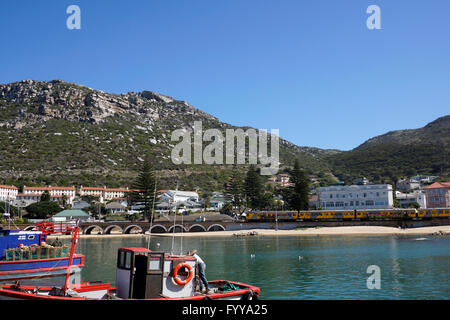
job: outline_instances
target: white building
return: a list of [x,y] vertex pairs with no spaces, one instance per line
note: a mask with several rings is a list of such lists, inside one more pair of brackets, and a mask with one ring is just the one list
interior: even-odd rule
[[383,184],[381,185],[362,185],[340,186],[321,187],[317,189],[318,201],[320,207],[326,210],[339,210],[370,209],[378,209],[393,208],[393,189],[391,184]]
[[59,186],[51,187],[53,186],[45,187],[28,187],[24,186],[23,191],[23,197],[35,195],[35,196],[39,195],[40,196],[46,191],[48,191],[52,199],[57,200],[61,200],[65,197],[68,204],[72,204],[76,194],[76,190],[74,186],[72,187],[57,187]]
[[168,191],[162,194],[161,196],[161,200],[165,202],[176,202],[185,201],[198,202],[199,198],[199,196],[197,192],[189,191],[184,191],[168,190]]
[[397,182],[397,190],[399,190],[403,192],[407,192],[411,190],[419,189],[421,185],[419,184],[421,183],[412,179],[402,179]]
[[0,201],[11,200],[15,200],[17,196],[18,192],[18,188],[14,186],[2,185],[0,185]]
[[396,192],[396,198],[402,208],[408,208],[411,204],[415,202],[419,204],[421,209],[422,207],[424,210],[427,206],[426,199],[426,195],[424,190],[415,190],[414,192],[410,193],[404,193],[397,191]]
[[133,190],[131,190],[127,188],[117,188],[95,187],[85,187],[81,186],[80,189],[80,196],[90,196],[99,197],[100,202],[102,202],[115,199],[116,198],[125,198],[128,192]]

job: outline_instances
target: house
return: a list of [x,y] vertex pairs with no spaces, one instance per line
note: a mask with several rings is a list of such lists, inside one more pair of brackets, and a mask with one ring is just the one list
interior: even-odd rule
[[54,215],[52,218],[63,218],[63,216],[67,220],[79,219],[84,221],[86,220],[90,217],[89,214],[81,210],[77,210],[64,210]]
[[353,185],[367,185],[371,182],[365,177],[360,177],[362,178],[357,178],[353,180]]
[[407,192],[411,190],[419,189],[421,184],[417,181],[412,179],[402,179],[398,181],[396,185],[397,190],[404,192]]
[[106,204],[105,208],[108,213],[112,214],[125,213],[126,211],[126,207],[121,204],[117,202],[111,202],[107,204]]
[[213,192],[213,193],[210,200],[210,206],[215,209],[219,209],[219,210],[227,203],[231,201],[222,193],[220,192]]
[[15,200],[18,193],[18,188],[14,186],[2,185],[0,185],[0,201],[13,200]]
[[268,179],[269,183],[274,184],[279,186],[284,187],[292,186],[294,184],[290,182],[290,175],[285,173],[281,173],[283,174],[279,174],[272,176]]
[[414,192],[410,193],[403,193],[399,191],[396,191],[396,198],[398,202],[402,208],[408,208],[411,204],[415,203],[419,204],[420,208],[426,209],[424,208],[428,207],[426,205],[426,195],[424,190],[415,190]]
[[85,208],[90,207],[90,204],[88,202],[81,200],[77,201],[74,201],[72,205],[72,209],[81,209]]
[[434,176],[420,175],[416,175],[418,176],[411,177],[411,180],[421,183],[421,184],[430,183],[436,179],[438,178],[438,176]]
[[161,201],[166,202],[177,202],[184,201],[188,200],[194,202],[198,202],[199,198],[198,192],[190,191],[189,191],[167,190],[169,191],[166,192],[161,194]]
[[450,207],[450,182],[436,182],[428,186],[424,187],[426,194],[427,208],[446,208]]
[[176,209],[179,212],[187,211],[191,210],[192,211],[198,211],[202,209],[202,205],[200,202],[196,202],[188,200],[184,200],[186,201],[181,201],[173,202],[163,201],[157,204],[156,207],[156,211],[159,212],[168,212],[172,211],[173,213]]
[[393,189],[391,184],[381,184],[379,185],[361,185],[339,186],[333,186],[317,188],[318,203],[320,207],[326,210],[333,210],[376,209],[384,209],[393,207]]

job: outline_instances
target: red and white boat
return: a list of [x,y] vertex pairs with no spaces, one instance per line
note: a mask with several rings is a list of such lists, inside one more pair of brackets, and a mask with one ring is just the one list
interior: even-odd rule
[[260,288],[251,285],[230,281],[222,280],[208,281],[210,289],[208,293],[202,293],[198,291],[198,270],[195,258],[189,255],[176,255],[153,251],[145,248],[119,248],[118,253],[116,275],[116,288],[107,283],[92,282],[73,284],[67,284],[63,287],[47,287],[23,286],[16,284],[0,285],[0,299],[47,300],[150,300],[158,299],[169,300],[259,300]]

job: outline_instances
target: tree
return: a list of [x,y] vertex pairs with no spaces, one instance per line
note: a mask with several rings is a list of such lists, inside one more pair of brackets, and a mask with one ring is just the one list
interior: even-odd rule
[[[19,212],[19,208],[16,207],[10,204],[10,202],[0,202],[0,213],[4,213],[9,212],[11,216],[11,219],[13,216],[17,216]],[[1,220],[1,216],[0,218]]]
[[231,197],[231,202],[234,208],[239,209],[243,203],[244,201],[244,186],[243,179],[240,173],[237,169],[238,168],[234,167],[230,177],[230,184],[229,193]]
[[131,192],[130,196],[132,203],[144,205],[141,211],[143,214],[143,219],[149,218],[149,213],[153,206],[155,197],[156,180],[154,176],[154,170],[147,156],[132,187],[133,191]]
[[245,183],[245,193],[246,197],[247,205],[253,209],[262,209],[263,185],[260,176],[257,170],[255,165],[250,165],[249,169],[246,176]]
[[42,202],[38,202],[31,204],[25,208],[29,215],[28,218],[35,219],[46,219],[59,212],[63,210],[61,208],[56,202],[48,201],[44,201],[46,202],[40,201]]
[[220,213],[223,214],[231,216],[233,216],[233,207],[231,203],[227,203],[220,209]]
[[291,176],[291,180],[294,185],[290,187],[288,187],[289,191],[288,199],[288,203],[291,208],[298,211],[303,210],[307,210],[309,207],[309,197],[308,199],[309,191],[309,182],[304,172],[300,167],[300,163],[298,159],[296,159],[294,165]]
[[409,208],[413,208],[418,209],[420,208],[420,204],[417,202],[413,202],[409,204],[408,207]]
[[51,198],[50,194],[48,190],[45,190],[41,196],[40,201],[43,202],[47,202],[51,200]]

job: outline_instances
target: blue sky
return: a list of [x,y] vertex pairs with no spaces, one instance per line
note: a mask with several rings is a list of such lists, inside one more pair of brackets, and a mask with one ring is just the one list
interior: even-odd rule
[[[415,1],[357,0],[226,0],[156,1],[152,0],[100,1],[29,0],[2,2],[0,6],[1,49],[0,54],[0,84],[26,79],[43,80],[61,79],[112,93],[151,90],[183,100],[233,125],[247,125],[262,129],[280,129],[280,136],[298,145],[347,150],[354,148],[369,138],[392,130],[421,127],[441,116],[449,114],[450,88],[450,2],[446,0]],[[81,30],[68,30],[66,8],[73,3],[81,7]],[[369,30],[366,26],[368,5],[378,5],[381,10],[381,30]]]

